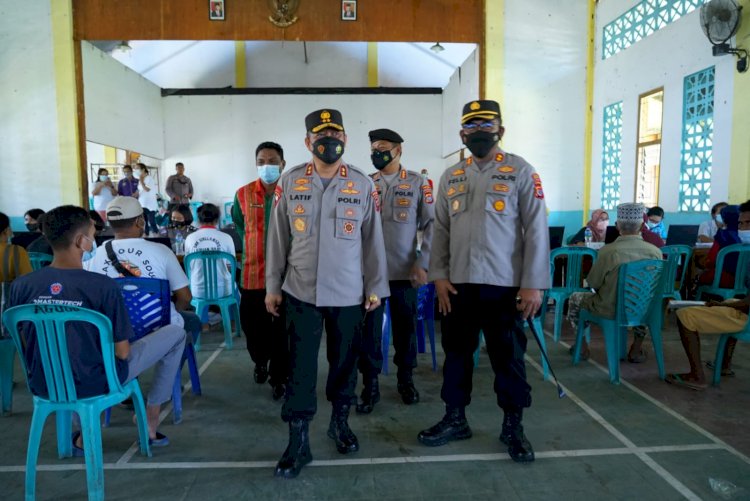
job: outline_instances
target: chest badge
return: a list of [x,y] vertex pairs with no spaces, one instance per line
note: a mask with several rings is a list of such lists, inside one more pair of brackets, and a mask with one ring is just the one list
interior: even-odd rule
[[297,204],[297,205],[294,209],[294,213],[300,215],[305,213],[305,209],[303,205],[301,204]]
[[340,190],[341,193],[352,195],[355,195],[360,193],[360,191],[354,188],[355,184],[353,181],[347,181],[345,187]]
[[458,211],[460,207],[460,200],[453,200],[451,207],[454,212]]
[[502,200],[498,200],[494,202],[493,207],[497,212],[501,212],[505,209],[506,203]]
[[508,192],[510,188],[509,187],[508,185],[500,183],[498,183],[493,186],[493,190],[499,192]]
[[408,190],[411,188],[411,184],[399,184],[398,187],[398,189],[404,190]]
[[515,171],[515,168],[507,165],[503,166],[501,166],[497,168],[498,171],[502,173],[511,173]]
[[344,212],[345,217],[353,218],[355,215],[355,210],[352,208],[346,208]]
[[458,176],[463,175],[465,174],[465,170],[460,168],[456,169],[450,174],[453,176]]
[[304,232],[306,229],[306,221],[302,218],[295,218],[293,223],[294,227],[297,232]]
[[345,221],[343,224],[343,230],[345,234],[349,235],[353,234],[355,228],[355,224],[353,222],[349,221]]
[[456,189],[454,187],[450,187],[447,191],[446,195],[450,197],[456,193]]

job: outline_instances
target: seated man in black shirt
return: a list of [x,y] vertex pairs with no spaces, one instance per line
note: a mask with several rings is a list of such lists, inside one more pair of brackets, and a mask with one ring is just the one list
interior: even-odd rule
[[[156,431],[161,405],[170,400],[172,388],[184,348],[186,333],[180,326],[168,325],[132,343],[128,341],[133,332],[119,286],[110,277],[82,270],[82,260],[95,250],[95,226],[86,210],[73,206],[61,206],[46,213],[43,222],[43,232],[53,249],[54,259],[51,265],[16,279],[11,288],[9,307],[26,304],[49,305],[72,305],[100,312],[112,321],[117,376],[122,383],[127,383],[149,368],[155,366],[153,381],[147,396],[147,418],[151,446],[168,445],[167,437]],[[76,383],[77,397],[84,398],[106,393],[108,390],[97,329],[90,324],[75,325],[75,335],[68,334],[67,338],[70,361]],[[29,323],[21,333],[26,341],[25,357],[30,388],[33,393],[43,397],[47,395],[47,388],[34,329]],[[82,455],[80,432],[75,432],[74,439],[74,455]]]

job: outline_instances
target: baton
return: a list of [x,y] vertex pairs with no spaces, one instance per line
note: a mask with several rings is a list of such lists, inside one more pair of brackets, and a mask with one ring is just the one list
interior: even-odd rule
[[[527,324],[531,331],[537,343],[538,344],[544,360],[546,363],[553,377],[554,377],[558,392],[558,398],[565,398],[566,394],[559,382],[555,374],[551,364],[546,353],[546,351],[542,345],[541,341],[533,323],[533,319],[530,315],[526,320]],[[521,297],[516,297],[516,303],[520,305]]]

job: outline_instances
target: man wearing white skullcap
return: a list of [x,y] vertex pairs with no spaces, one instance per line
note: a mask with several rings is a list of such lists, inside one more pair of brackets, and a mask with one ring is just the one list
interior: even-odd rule
[[[596,291],[574,293],[569,300],[568,317],[576,330],[580,308],[584,308],[597,316],[614,319],[617,294],[619,266],[629,262],[650,259],[662,259],[661,251],[653,245],[644,241],[640,233],[643,223],[644,205],[639,203],[626,203],[618,205],[616,227],[621,235],[613,242],[606,245],[599,250],[597,259],[586,278],[589,286]],[[634,340],[627,357],[629,362],[638,363],[645,360],[645,353],[642,348],[642,342],[646,332],[645,327],[634,327]],[[581,359],[589,358],[589,348],[584,338],[581,348]]]

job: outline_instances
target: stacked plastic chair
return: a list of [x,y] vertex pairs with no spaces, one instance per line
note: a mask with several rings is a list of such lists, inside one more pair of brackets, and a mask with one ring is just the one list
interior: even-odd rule
[[[131,343],[166,325],[171,322],[171,293],[168,280],[130,277],[115,279],[121,289],[134,333]],[[193,395],[198,395],[202,394],[194,346],[188,337],[182,357],[180,368],[176,375],[172,392],[173,412],[173,421],[176,425],[182,421],[182,391],[181,376],[182,368],[187,360]],[[110,412],[108,409],[105,424],[109,424]]]
[[[33,324],[47,387],[48,397],[33,396],[33,409],[28,442],[25,485],[27,501],[35,499],[36,467],[44,424],[49,414],[56,413],[58,454],[60,458],[72,457],[72,412],[78,413],[81,422],[89,500],[104,500],[104,477],[100,418],[102,411],[129,398],[133,400],[136,415],[141,454],[151,456],[144,401],[138,383],[135,379],[122,386],[118,378],[115,363],[113,334],[110,320],[100,312],[69,306],[64,313],[55,308],[44,309],[36,305],[24,305],[11,308],[5,311],[2,319],[20,353],[27,344],[27,339],[21,339],[18,329],[19,322],[29,322]],[[67,336],[69,329],[74,336],[76,332],[65,327],[71,322],[81,322],[90,323],[98,329],[109,392],[95,397],[78,398],[68,352]],[[24,356],[20,357],[24,367],[24,374],[28,374]]]
[[[207,320],[207,312],[209,304],[219,306],[221,313],[226,347],[230,350],[233,346],[233,333],[231,327],[231,319],[235,318],[236,330],[236,335],[240,336],[239,307],[239,295],[234,277],[234,273],[237,268],[235,256],[225,252],[204,250],[190,253],[184,257],[184,267],[193,288],[194,282],[193,262],[197,261],[203,272],[203,287],[199,294],[194,294],[191,303],[205,324]],[[219,271],[222,266],[229,272],[230,276],[227,282],[228,288],[221,293],[219,286],[219,282],[222,278]],[[200,343],[196,340],[196,349],[200,349]]]
[[620,378],[619,361],[625,357],[627,352],[628,327],[641,326],[648,326],[652,339],[660,379],[664,379],[664,369],[661,330],[661,293],[663,285],[662,275],[665,265],[664,260],[642,260],[621,264],[618,274],[617,297],[614,318],[610,319],[598,316],[582,308],[580,312],[577,335],[573,358],[574,365],[580,361],[581,344],[585,331],[590,330],[586,326],[587,322],[597,323],[603,330],[609,369],[610,381],[614,384],[619,384]]
[[566,258],[566,264],[564,281],[561,287],[552,287],[546,292],[547,297],[542,305],[542,318],[546,317],[547,305],[547,298],[555,301],[554,322],[554,341],[559,342],[561,335],[563,318],[564,304],[574,292],[585,292],[591,290],[583,286],[583,262],[585,257],[589,257],[594,263],[597,259],[598,251],[584,247],[561,247],[551,251],[550,258],[551,277],[555,276],[556,259]]
[[[700,286],[697,290],[697,299],[702,300],[704,295],[712,295],[727,299],[742,295],[747,295],[748,289],[745,283],[745,272],[750,264],[750,244],[735,244],[722,248],[718,254],[713,284]],[[721,287],[721,279],[725,267],[729,258],[736,254],[737,260],[735,270],[733,287],[728,288]]]
[[53,256],[49,254],[37,252],[29,252],[28,254],[33,270],[35,271],[41,268],[50,264],[53,260]]

